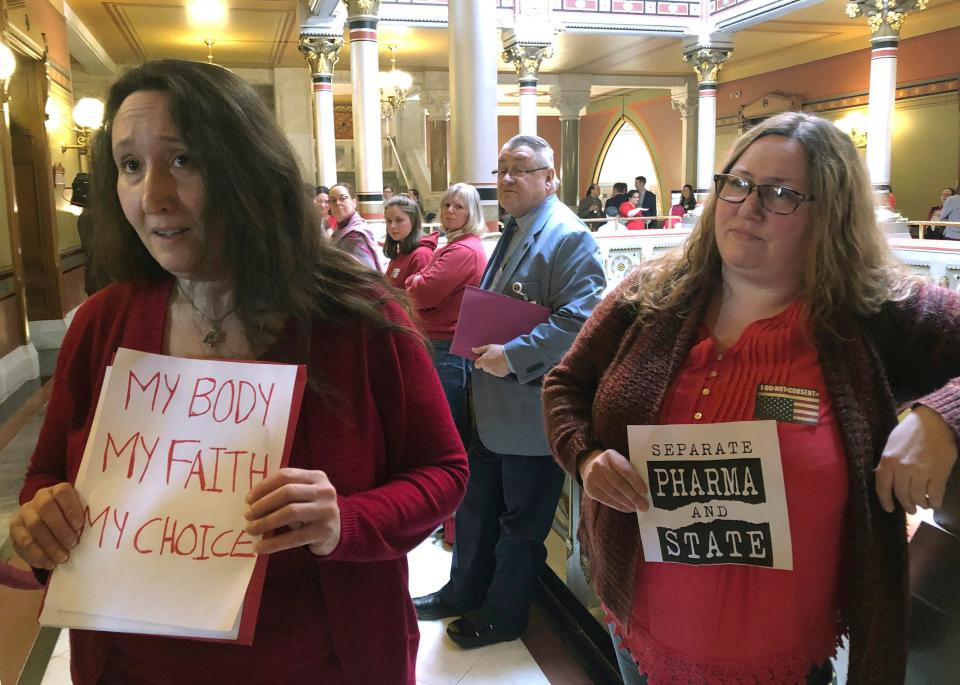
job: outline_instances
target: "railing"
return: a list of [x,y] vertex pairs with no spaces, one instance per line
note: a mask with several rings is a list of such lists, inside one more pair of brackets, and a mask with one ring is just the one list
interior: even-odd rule
[[907,223],[908,227],[916,226],[918,229],[918,239],[924,239],[924,232],[925,228],[952,227],[960,228],[960,222],[946,221],[941,221],[908,221]]
[[[668,230],[672,228],[680,228],[682,220],[682,218],[675,215],[656,215],[658,216],[628,217],[616,216],[591,219],[580,219],[589,226],[595,224],[603,224],[612,223],[616,224],[616,230],[630,230],[625,228],[620,228],[628,222],[635,221],[654,221],[663,222],[663,226],[659,227],[660,230]],[[670,221],[674,222],[674,226],[667,226]]]

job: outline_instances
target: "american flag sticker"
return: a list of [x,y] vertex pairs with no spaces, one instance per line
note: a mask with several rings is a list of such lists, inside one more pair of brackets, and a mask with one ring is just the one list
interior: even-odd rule
[[771,419],[781,421],[814,425],[818,425],[820,403],[819,392],[815,390],[778,385],[760,384],[757,388],[754,418],[761,419]]

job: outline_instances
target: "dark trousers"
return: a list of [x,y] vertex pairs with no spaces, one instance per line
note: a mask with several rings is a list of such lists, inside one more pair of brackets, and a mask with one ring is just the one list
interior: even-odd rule
[[466,389],[469,376],[469,366],[465,358],[450,353],[451,340],[430,340],[433,348],[433,362],[443,389],[451,414],[462,441],[466,444],[469,434],[466,398]]
[[465,497],[456,514],[456,534],[450,580],[441,590],[443,600],[465,612],[477,610],[483,620],[503,630],[520,632],[525,629],[538,578],[546,558],[545,539],[550,530],[564,480],[564,473],[549,455],[535,456],[499,454],[486,449],[474,430],[468,449],[470,473]]

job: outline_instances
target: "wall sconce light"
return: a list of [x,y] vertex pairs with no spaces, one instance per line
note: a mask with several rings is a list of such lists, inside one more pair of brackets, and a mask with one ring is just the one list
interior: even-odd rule
[[869,121],[866,115],[861,111],[851,111],[835,122],[835,125],[841,130],[849,135],[857,148],[865,148],[867,144]]
[[74,130],[77,134],[77,145],[61,144],[61,151],[65,153],[69,149],[77,149],[80,155],[89,155],[89,146],[92,140],[93,132],[102,125],[104,113],[104,104],[98,98],[80,98],[75,105],[72,112],[72,117],[75,124]]

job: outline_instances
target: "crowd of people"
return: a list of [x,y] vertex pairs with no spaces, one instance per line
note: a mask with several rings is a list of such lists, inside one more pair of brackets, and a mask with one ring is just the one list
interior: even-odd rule
[[[515,135],[500,150],[496,172],[498,200],[509,217],[489,261],[479,239],[486,229],[477,188],[456,182],[438,206],[443,235],[423,233],[422,208],[413,191],[385,199],[384,273],[375,240],[348,183],[306,194],[295,154],[255,91],[232,72],[212,64],[159,59],[128,71],[110,89],[103,129],[94,137],[91,200],[96,261],[112,281],[80,307],[60,352],[48,408],[10,532],[15,551],[42,579],[69,559],[84,525],[84,503],[73,486],[108,365],[119,346],[174,356],[303,364],[309,377],[288,463],[250,491],[246,520],[258,552],[269,558],[253,645],[80,630],[71,631],[72,674],[76,683],[181,682],[414,683],[419,620],[449,619],[448,638],[465,650],[518,638],[526,628],[564,478],[580,483],[584,493],[579,533],[626,683],[830,683],[830,660],[842,636],[850,639],[849,684],[902,683],[906,658],[907,567],[905,513],[942,504],[960,433],[960,294],[926,284],[895,261],[875,219],[871,188],[856,148],[834,125],[811,114],[781,113],[752,128],[732,147],[684,247],[643,264],[608,295],[598,244],[579,218],[558,199],[554,151],[542,137]],[[755,566],[666,564],[644,559],[637,516],[651,509],[651,486],[629,460],[628,426],[725,423],[776,419],[793,563],[791,572]],[[450,350],[465,292],[470,286],[542,305],[550,313],[514,339],[473,346],[471,362]],[[406,554],[456,513],[450,582],[422,598],[408,596]],[[622,214],[641,228],[657,215],[657,200],[641,175],[601,205],[598,186],[589,187],[580,215]],[[768,386],[817,398],[812,415],[763,413],[757,389]],[[698,203],[688,184],[678,205],[687,213]],[[213,319],[223,332],[215,342],[202,338]]]

